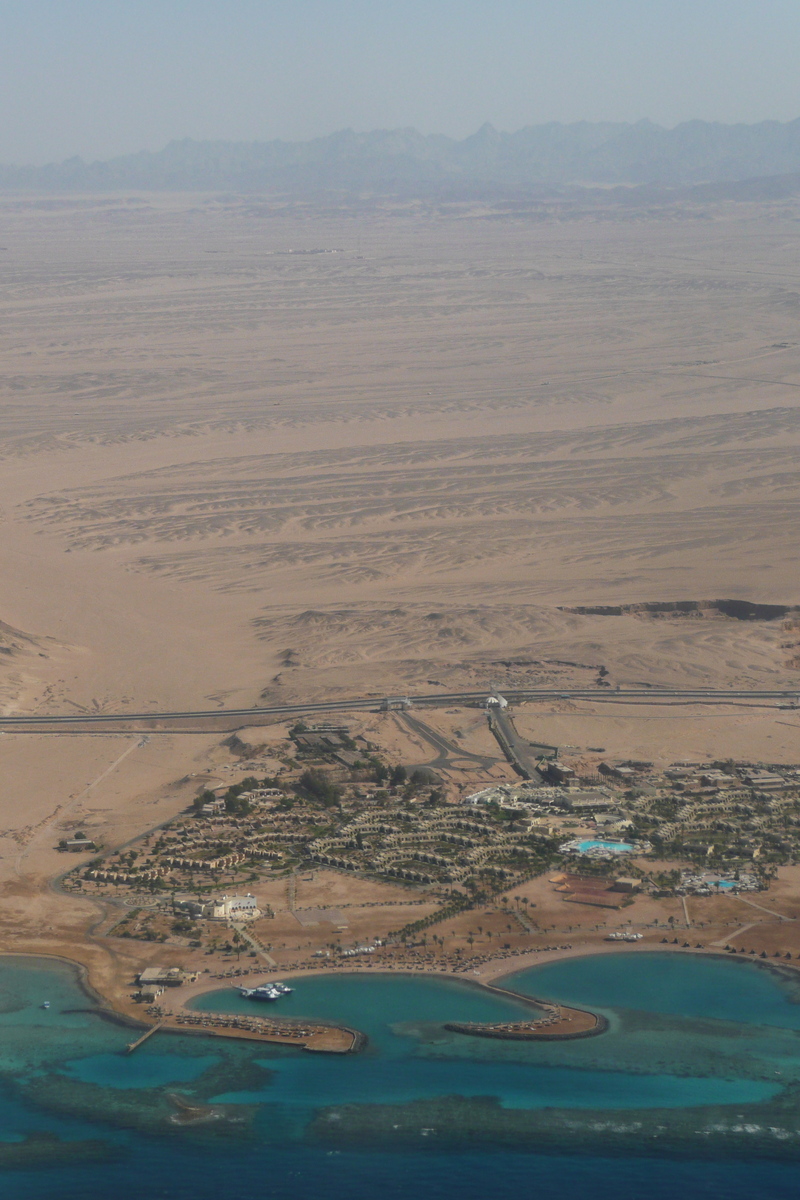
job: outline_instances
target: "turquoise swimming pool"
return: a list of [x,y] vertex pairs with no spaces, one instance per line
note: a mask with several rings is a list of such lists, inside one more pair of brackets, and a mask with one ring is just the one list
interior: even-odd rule
[[611,853],[629,853],[635,849],[632,845],[622,842],[613,842],[602,840],[585,840],[576,843],[576,847],[581,853],[585,853],[593,849],[601,849]]

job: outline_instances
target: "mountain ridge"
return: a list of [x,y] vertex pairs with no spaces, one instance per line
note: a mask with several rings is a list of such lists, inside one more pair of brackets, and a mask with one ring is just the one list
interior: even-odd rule
[[499,131],[488,122],[461,141],[441,134],[422,134],[410,127],[362,132],[347,129],[303,142],[275,141],[172,140],[159,151],[141,151],[103,161],[86,162],[78,156],[40,167],[0,166],[0,192],[116,191],[121,189],[190,191],[371,192],[399,195],[457,192],[530,193],[550,188],[582,186],[692,187],[800,174],[800,118],[789,122],[766,121],[748,126],[691,120],[669,129],[645,120],[630,124],[610,122],[530,125],[511,133]]

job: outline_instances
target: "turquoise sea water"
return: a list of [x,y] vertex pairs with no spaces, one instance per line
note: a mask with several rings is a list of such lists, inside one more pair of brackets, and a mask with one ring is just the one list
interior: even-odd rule
[[[420,1097],[442,1095],[442,1089],[464,1096],[497,1096],[505,1106],[523,1108],[559,1107],[600,1108],[712,1104],[743,1099],[758,1101],[778,1091],[773,1080],[731,1080],[715,1076],[682,1078],[670,1073],[631,1074],[587,1068],[577,1078],[573,1067],[559,1065],[558,1052],[581,1043],[559,1043],[554,1062],[548,1064],[547,1052],[537,1046],[472,1039],[441,1029],[446,1021],[487,1021],[530,1019],[530,1007],[487,992],[468,982],[401,976],[380,976],[368,979],[356,974],[303,978],[293,981],[295,992],[279,1002],[281,1015],[322,1019],[354,1025],[369,1036],[367,1053],[342,1059],[323,1058],[287,1052],[279,1059],[262,1059],[277,1076],[257,1097],[267,1101],[279,1085],[288,1105],[372,1102],[395,1103]],[[245,1000],[231,988],[205,997],[196,1007],[209,1011],[259,1012],[258,1002]],[[529,982],[520,974],[509,985],[527,994],[537,994],[535,974]],[[249,1093],[236,1098],[251,1099],[257,1094]]]
[[751,1025],[775,1026],[800,1030],[800,975],[790,969],[744,961],[736,957],[708,956],[698,958],[673,952],[641,952],[634,954],[608,954],[562,960],[517,973],[506,981],[508,987],[546,999],[557,998],[563,1002],[619,1010],[644,1010],[655,1013],[733,1021]]
[[[341,1058],[211,1038],[156,1034],[133,1057],[122,1054],[131,1032],[98,1016],[67,965],[38,960],[0,959],[0,1177],[13,1197],[126,1197],[136,1194],[181,1198],[279,1196],[356,1200],[381,1194],[455,1199],[535,1192],[570,1200],[591,1185],[600,1200],[613,1196],[742,1198],[795,1196],[800,1179],[800,980],[751,962],[667,953],[630,952],[563,961],[520,972],[506,983],[523,994],[587,1005],[605,1013],[610,1027],[601,1037],[547,1045],[475,1039],[444,1030],[445,1021],[515,1019],[531,1008],[461,981],[402,976],[300,976],[292,995],[279,1002],[281,1014],[346,1022],[369,1035],[365,1053]],[[230,988],[202,998],[205,1010],[262,1011]],[[192,1105],[198,1124],[176,1125],[176,1094]]]

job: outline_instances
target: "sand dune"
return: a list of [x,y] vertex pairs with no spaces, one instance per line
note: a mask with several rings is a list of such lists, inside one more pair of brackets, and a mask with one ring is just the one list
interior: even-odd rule
[[[0,711],[7,713],[19,711],[29,711],[32,697],[41,695],[41,680],[52,676],[54,670],[62,669],[65,659],[70,655],[70,648],[51,637],[35,636],[0,621]],[[49,684],[48,697],[54,689]]]
[[796,543],[800,473],[796,466],[800,411],[783,407],[721,418],[709,417],[511,437],[505,434],[372,445],[358,448],[206,459],[105,480],[102,485],[40,496],[26,504],[25,514],[41,528],[60,534],[72,550],[148,550],[127,556],[127,566],[217,588],[274,591],[277,585],[294,599],[321,586],[355,600],[366,585],[373,596],[439,594],[471,587],[518,594],[523,587],[541,599],[606,600],[673,598],[696,591],[698,580],[722,595],[764,597],[763,553],[771,547],[767,578],[791,581]]
[[593,686],[601,676],[610,684],[657,683],[674,686],[716,686],[723,680],[733,686],[763,687],[792,684],[797,674],[787,647],[793,619],[745,623],[705,612],[688,617],[629,614],[613,617],[577,615],[542,606],[498,604],[431,609],[420,605],[378,608],[367,604],[344,609],[310,610],[300,614],[270,611],[255,621],[258,633],[281,670],[263,695],[275,699],[325,684],[369,692],[378,680],[390,679],[415,692],[458,689]]

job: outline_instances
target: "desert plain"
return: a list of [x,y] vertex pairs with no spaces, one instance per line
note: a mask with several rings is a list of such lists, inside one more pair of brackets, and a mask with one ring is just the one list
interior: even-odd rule
[[[650,613],[642,604],[727,599],[796,606],[800,534],[800,202],[686,201],[648,205],[549,206],[535,213],[489,202],[377,204],[348,197],[336,205],[249,196],[144,195],[0,198],[0,563],[0,704],[5,715],[206,709],[443,690],[576,686],[639,685],[800,689],[800,622],[792,615],[739,620],[711,607]],[[0,948],[70,955],[108,982],[126,950],[101,939],[109,921],[101,898],[65,896],[54,882],[65,867],[56,843],[78,823],[106,847],[123,845],[185,809],[198,785],[236,762],[221,729],[0,733]],[[517,723],[532,739],[657,760],[739,758],[798,763],[800,718],[769,703],[672,708],[622,705],[598,689],[598,700],[521,707]],[[421,762],[422,749],[396,718],[359,715],[360,727],[396,761]],[[480,756],[496,752],[478,711],[438,715],[443,737],[462,729],[465,747]],[[746,922],[735,900],[714,899],[718,932]],[[794,869],[779,875],[775,902],[794,917]],[[325,877],[311,903],[338,903],[337,882]],[[314,937],[288,923],[284,941],[308,950]],[[287,722],[264,721],[263,742],[280,744]],[[559,919],[563,911],[543,881],[540,905]],[[501,760],[486,778],[513,777]]]

